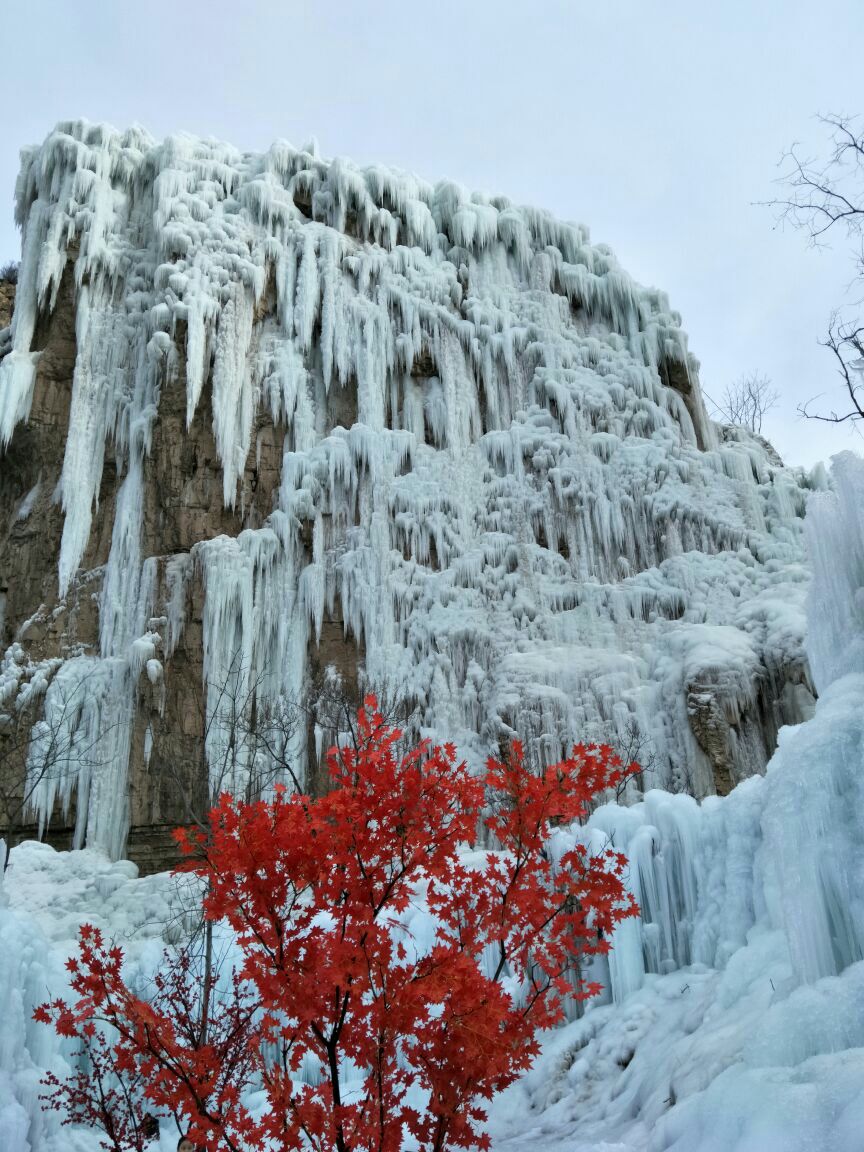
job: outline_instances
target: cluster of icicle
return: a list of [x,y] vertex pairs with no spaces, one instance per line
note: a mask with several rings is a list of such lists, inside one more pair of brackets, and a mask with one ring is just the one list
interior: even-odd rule
[[809,597],[807,647],[821,696],[813,720],[784,729],[766,775],[744,781],[726,798],[709,797],[699,805],[692,797],[654,790],[630,809],[609,804],[592,815],[589,825],[599,848],[610,841],[628,856],[631,886],[640,903],[642,918],[616,929],[608,982],[619,1002],[643,983],[646,972],[663,973],[697,963],[720,968],[752,939],[753,929],[781,933],[794,981],[812,982],[841,973],[864,957],[864,845],[859,824],[864,801],[864,717],[860,708],[864,679],[864,461],[848,451],[833,459],[834,489],[812,498],[806,522],[808,548],[815,570]]
[[[801,657],[805,579],[799,534],[808,481],[776,464],[744,433],[720,438],[707,419],[680,323],[661,292],[640,288],[584,230],[540,211],[377,167],[363,169],[279,142],[261,156],[181,136],[157,143],[145,133],[66,122],[23,156],[16,197],[23,252],[9,352],[0,363],[0,444],[7,445],[30,409],[39,354],[32,346],[38,316],[52,310],[65,269],[75,277],[77,350],[67,443],[57,498],[65,515],[58,574],[61,598],[81,572],[107,451],[123,476],[100,594],[100,650],[68,659],[44,694],[45,732],[68,725],[70,743],[91,750],[75,769],[40,781],[32,800],[44,820],[59,796],[68,808],[77,789],[79,838],[121,854],[128,820],[125,782],[136,685],[144,671],[155,685],[182,634],[184,591],[192,577],[203,579],[208,751],[212,766],[226,737],[216,686],[233,673],[262,704],[303,696],[306,651],[335,605],[364,655],[365,684],[412,716],[416,729],[453,739],[475,760],[515,731],[539,758],[556,757],[574,736],[611,739],[637,728],[660,782],[710,792],[711,770],[688,728],[686,683],[705,669],[727,680],[733,707],[751,704],[761,676]],[[202,392],[210,389],[214,438],[223,470],[225,506],[233,507],[261,407],[286,431],[281,486],[267,522],[167,559],[141,555],[143,477],[161,397],[185,378],[187,426],[201,418]],[[34,674],[25,650],[7,652],[0,687],[9,700]],[[328,396],[336,389],[356,395],[356,423],[328,426]],[[744,751],[740,775],[764,766],[757,756]]]

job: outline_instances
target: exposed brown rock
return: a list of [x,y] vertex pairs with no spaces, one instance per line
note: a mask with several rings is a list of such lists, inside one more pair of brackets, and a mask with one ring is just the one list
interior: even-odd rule
[[780,727],[805,721],[812,713],[814,699],[807,666],[785,667],[781,673],[765,674],[746,699],[721,677],[713,677],[708,673],[687,685],[687,711],[690,725],[697,742],[710,763],[715,793],[726,796],[745,776],[764,770],[775,748]]
[[[65,451],[76,350],[74,288],[71,263],[64,274],[53,313],[39,323],[33,347],[41,350],[29,422],[19,426],[0,466],[0,598],[3,648],[18,640],[33,661],[99,649],[99,594],[110,547],[115,505],[120,482],[113,459],[106,453],[98,502],[81,571],[63,600],[58,595],[57,573],[63,517],[55,498]],[[142,557],[160,557],[160,583],[168,557],[190,552],[198,542],[260,525],[274,508],[280,482],[285,429],[276,427],[263,405],[256,416],[249,455],[232,508],[223,506],[223,475],[213,436],[211,394],[208,382],[191,427],[186,429],[185,360],[180,354],[178,377],[163,392],[149,456],[145,460]],[[139,683],[129,762],[130,828],[127,853],[145,873],[174,865],[180,857],[169,832],[207,810],[201,577],[194,569],[187,591],[184,631],[173,655],[163,663],[164,684],[153,687],[144,675]],[[352,698],[356,697],[358,652],[354,639],[345,637],[341,618],[325,619],[320,643],[310,654],[312,674],[334,664]],[[0,795],[22,795],[27,742],[0,730]],[[356,388],[336,385],[328,392],[328,425],[350,427],[356,420]],[[59,848],[71,847],[75,820],[56,811],[44,838]],[[36,825],[0,814],[0,829],[13,843],[36,834]],[[309,769],[310,785],[317,792],[326,789],[326,766],[316,764],[313,740]],[[2,309],[14,299],[13,287],[0,284],[0,327],[9,322]],[[185,331],[176,332],[177,348],[184,349]]]
[[0,330],[10,325],[13,309],[16,289],[15,285],[5,281],[0,281]]

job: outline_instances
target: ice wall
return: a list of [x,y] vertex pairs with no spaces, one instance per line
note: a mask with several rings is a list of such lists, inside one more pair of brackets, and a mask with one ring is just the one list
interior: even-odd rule
[[814,573],[809,595],[807,647],[821,695],[812,721],[780,731],[778,748],[764,776],[744,781],[726,798],[709,797],[699,804],[690,797],[655,790],[629,809],[609,804],[595,812],[588,823],[630,858],[630,883],[642,910],[642,921],[626,923],[617,931],[608,983],[619,1002],[644,983],[645,977],[696,964],[721,969],[746,944],[753,928],[782,932],[795,981],[810,982],[837,975],[864,958],[864,843],[860,818],[864,806],[864,721],[860,707],[864,683],[862,595],[864,591],[864,520],[861,513],[864,490],[864,460],[849,451],[834,458],[831,489],[811,496],[806,519],[806,536]]
[[807,644],[808,652],[815,681],[820,690],[849,672],[864,673],[864,477],[859,456],[845,451],[832,459],[832,467],[835,489],[820,494],[811,505],[812,513],[806,524],[806,541],[815,579],[809,597],[808,613],[811,623]]
[[811,721],[784,729],[765,776],[745,780],[729,796],[702,801],[658,791],[626,810],[610,805],[596,812],[581,835],[612,842],[630,858],[630,883],[642,906],[642,920],[618,927],[606,970],[607,1000],[552,1038],[536,1068],[493,1108],[492,1131],[497,1152],[530,1146],[544,1152],[570,1147],[590,1152],[604,1148],[669,1152],[855,1152],[864,1127],[864,849],[861,814],[864,809],[864,674],[859,663],[864,622],[856,611],[864,578],[861,560],[864,529],[860,516],[864,460],[848,452],[834,459],[832,490],[811,499],[806,524],[814,575],[809,604],[808,645],[822,692]]
[[[8,352],[0,364],[0,442],[8,444],[30,411],[39,362],[33,336],[54,306],[64,272],[75,280],[77,350],[64,461],[56,497],[65,512],[57,575],[59,598],[86,578],[101,590],[99,651],[71,655],[45,692],[45,720],[65,723],[76,684],[88,703],[74,722],[91,728],[98,746],[88,761],[33,792],[43,824],[58,794],[67,808],[77,794],[79,839],[122,852],[130,736],[137,684],[145,673],[155,685],[185,625],[177,588],[189,578],[202,581],[209,766],[224,762],[227,734],[218,691],[241,655],[243,681],[263,707],[304,694],[306,653],[334,614],[362,651],[364,681],[409,717],[409,726],[454,740],[477,762],[502,738],[519,731],[538,760],[557,757],[574,735],[620,742],[633,733],[652,770],[648,783],[704,795],[764,768],[780,723],[800,719],[809,699],[802,646],[805,579],[800,537],[808,479],[779,465],[747,434],[708,422],[680,321],[661,292],[635,285],[604,246],[591,246],[586,230],[531,208],[378,167],[359,169],[280,142],[261,156],[181,136],[158,143],[142,132],[67,122],[23,155],[16,199],[24,255]],[[239,479],[259,444],[251,432],[262,411],[285,436],[280,485],[267,521],[159,561],[142,553],[142,492],[161,405],[182,387],[188,430],[210,410],[226,508],[237,507]],[[105,571],[81,572],[107,457],[122,477]],[[34,677],[51,678],[33,654],[17,649],[6,655],[1,692],[9,708]],[[39,777],[38,741],[29,772]]]

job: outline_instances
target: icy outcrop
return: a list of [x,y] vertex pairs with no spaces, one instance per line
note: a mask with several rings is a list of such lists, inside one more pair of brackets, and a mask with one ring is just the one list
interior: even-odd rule
[[[604,246],[591,246],[586,230],[533,209],[377,167],[363,169],[279,142],[261,156],[181,136],[157,143],[144,133],[69,122],[24,155],[16,193],[23,257],[8,354],[0,362],[0,441],[14,451],[40,387],[45,328],[65,290],[74,299],[76,352],[63,461],[53,496],[64,512],[56,562],[58,607],[90,580],[98,591],[98,640],[67,659],[45,696],[45,721],[65,724],[76,682],[87,701],[79,722],[97,737],[87,767],[73,764],[33,791],[41,823],[77,796],[77,838],[119,854],[127,831],[129,779],[169,759],[162,742],[175,696],[172,656],[192,623],[201,630],[200,673],[208,690],[201,730],[211,771],[224,761],[229,722],[222,690],[228,679],[265,709],[302,696],[322,630],[339,622],[362,660],[363,681],[410,718],[408,725],[453,739],[476,762],[509,733],[520,732],[537,758],[557,757],[574,734],[618,742],[634,732],[655,784],[705,796],[764,768],[781,724],[802,719],[812,702],[802,646],[805,577],[800,536],[809,479],[780,465],[756,440],[708,422],[681,324],[662,293],[635,285]],[[165,529],[168,480],[158,474],[170,410],[179,405],[193,452],[183,471],[209,466],[209,436],[222,477],[217,509],[179,545]],[[271,506],[248,512],[249,483],[267,452],[279,462]],[[7,621],[7,633],[27,646],[24,618]],[[141,683],[147,680],[149,712],[142,720]],[[111,540],[103,563],[93,538]],[[38,499],[25,524],[38,532]],[[15,499],[24,507],[33,478]]]
[[820,690],[850,672],[864,673],[864,476],[859,456],[845,451],[832,459],[832,471],[837,490],[821,493],[815,498],[806,527],[807,548],[815,579],[809,598],[809,617],[813,623],[807,645],[815,683]]

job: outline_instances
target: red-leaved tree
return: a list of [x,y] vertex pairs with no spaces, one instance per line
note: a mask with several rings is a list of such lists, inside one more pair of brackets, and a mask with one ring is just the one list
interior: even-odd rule
[[[78,956],[70,959],[67,965],[78,1000],[73,1007],[61,1000],[41,1005],[34,1014],[36,1020],[54,1024],[58,1035],[79,1041],[76,1070],[64,1080],[49,1072],[42,1082],[48,1090],[42,1098],[63,1116],[63,1124],[82,1124],[103,1131],[102,1146],[112,1152],[142,1152],[158,1129],[152,1103],[157,1100],[182,1123],[182,1116],[171,1107],[171,1078],[182,1080],[203,1110],[230,1092],[231,1084],[248,1084],[254,1072],[255,1052],[248,1040],[257,1006],[254,994],[236,970],[222,974],[197,962],[192,947],[164,953],[162,964],[154,976],[151,1000],[143,1001],[130,990],[122,977],[123,951],[107,943],[100,929],[85,924],[80,931]],[[157,1082],[169,1091],[154,1091]]]
[[[79,956],[69,963],[76,1003],[43,1004],[36,1017],[102,1051],[99,1076],[49,1084],[49,1096],[71,1119],[101,1126],[115,1152],[142,1147],[128,1109],[170,1113],[200,1148],[248,1152],[264,1148],[326,1152],[398,1152],[407,1133],[427,1152],[488,1146],[482,1130],[484,1103],[528,1067],[538,1051],[537,1032],[561,1021],[568,996],[587,998],[599,988],[581,981],[580,959],[606,951],[615,924],[638,911],[622,880],[626,859],[611,850],[595,857],[575,839],[554,833],[584,817],[590,802],[639,768],[622,765],[608,746],[576,746],[568,758],[538,774],[530,772],[517,742],[504,760],[489,759],[485,780],[471,775],[450,744],[398,753],[399,732],[385,724],[370,697],[359,714],[356,745],[328,754],[334,789],[320,799],[279,790],[271,802],[241,803],[224,794],[211,814],[209,830],[178,831],[178,840],[204,882],[206,918],[231,926],[240,956],[227,993],[210,997],[209,1026],[202,1036],[187,971],[167,964],[160,993],[148,1003],[135,996],[124,982],[121,952],[92,928],[83,928]],[[496,849],[466,854],[482,822]]]

